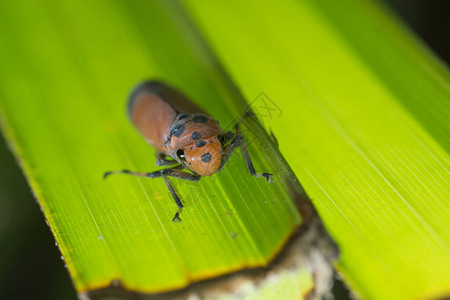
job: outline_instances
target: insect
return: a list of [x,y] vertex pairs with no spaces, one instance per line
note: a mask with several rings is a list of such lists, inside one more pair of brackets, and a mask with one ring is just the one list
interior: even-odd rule
[[[195,182],[200,180],[202,176],[210,176],[222,169],[232,153],[237,147],[241,146],[248,168],[252,176],[263,177],[270,183],[273,174],[256,172],[251,160],[243,137],[240,133],[239,127],[240,121],[235,124],[235,132],[223,132],[218,122],[202,109],[192,102],[185,96],[173,88],[159,81],[145,81],[137,86],[132,92],[128,101],[128,114],[131,121],[146,141],[156,149],[156,166],[170,167],[156,171],[147,173],[135,172],[127,170],[105,172],[104,179],[110,175],[120,173],[143,177],[153,178],[162,177],[175,201],[178,208],[172,221],[181,221],[180,214],[183,208],[183,204],[171,184],[168,177],[172,177]],[[187,169],[190,173],[182,170]]]

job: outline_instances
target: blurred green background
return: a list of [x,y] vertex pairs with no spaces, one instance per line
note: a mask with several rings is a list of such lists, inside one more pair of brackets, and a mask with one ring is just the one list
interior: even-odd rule
[[[77,299],[58,249],[41,212],[14,158],[7,148],[4,139],[0,138],[0,299]],[[450,33],[450,21],[447,15],[449,5],[447,0],[436,0],[432,1],[420,0],[403,1],[399,0],[385,0],[384,2],[400,15],[411,28],[448,64],[450,60],[450,43],[448,43],[448,37]],[[338,283],[335,289],[336,299],[347,299],[346,293]]]

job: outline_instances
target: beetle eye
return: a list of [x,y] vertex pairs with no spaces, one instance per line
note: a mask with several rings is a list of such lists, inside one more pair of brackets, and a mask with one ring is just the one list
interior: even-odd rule
[[184,155],[184,150],[182,149],[178,149],[177,151],[177,155],[181,160],[186,161],[185,154]]

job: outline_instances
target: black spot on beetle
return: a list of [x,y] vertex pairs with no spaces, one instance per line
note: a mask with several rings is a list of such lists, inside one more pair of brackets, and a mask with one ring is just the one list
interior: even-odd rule
[[200,115],[198,115],[194,117],[193,120],[194,123],[206,123],[208,122],[208,118],[204,116]]
[[204,154],[201,156],[201,158],[204,163],[208,163],[211,159],[211,155],[209,152]]
[[188,117],[188,114],[180,114],[178,117],[179,120],[184,119]]
[[201,134],[199,132],[195,132],[191,134],[193,135],[191,136],[193,140],[197,140],[201,138]]
[[175,124],[172,128],[170,132],[170,136],[180,137],[183,133],[185,129],[185,125],[183,124]]
[[206,141],[202,140],[197,142],[196,142],[195,146],[198,147],[202,147],[206,145]]

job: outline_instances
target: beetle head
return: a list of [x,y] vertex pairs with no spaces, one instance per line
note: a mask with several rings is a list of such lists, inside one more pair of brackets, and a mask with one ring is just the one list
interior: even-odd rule
[[184,147],[184,157],[186,161],[187,168],[193,171],[202,176],[209,176],[213,174],[219,170],[221,164],[222,152],[222,145],[216,136],[211,138],[200,140],[193,144]]

